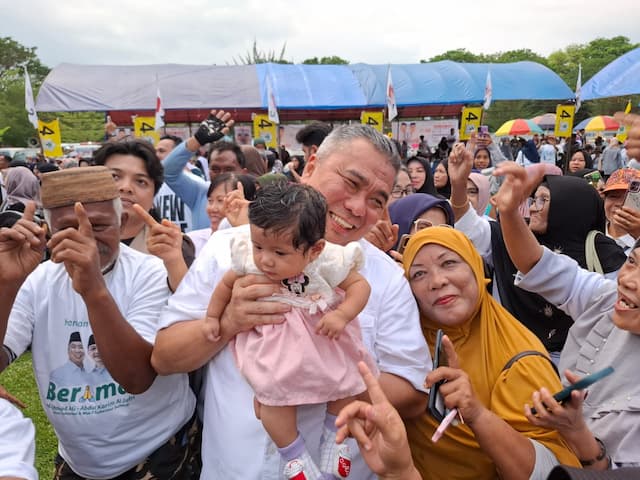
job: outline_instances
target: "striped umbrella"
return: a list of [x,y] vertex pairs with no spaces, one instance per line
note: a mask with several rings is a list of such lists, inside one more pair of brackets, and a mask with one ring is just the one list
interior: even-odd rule
[[531,120],[525,119],[516,119],[505,122],[495,133],[496,136],[519,135],[525,135],[537,133],[542,135],[543,130]]
[[554,129],[556,121],[556,117],[555,113],[545,113],[545,114],[537,116],[531,119],[533,121],[539,126],[543,129],[547,130],[548,129]]
[[576,131],[583,129],[586,131],[617,131],[619,128],[619,124],[610,116],[600,115],[588,118],[579,123],[573,130]]

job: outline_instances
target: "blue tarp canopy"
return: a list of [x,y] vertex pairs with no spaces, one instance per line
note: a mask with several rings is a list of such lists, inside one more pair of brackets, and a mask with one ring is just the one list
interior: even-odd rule
[[621,56],[606,66],[585,83],[581,90],[581,100],[589,100],[610,97],[640,94],[640,47]]
[[[61,64],[53,69],[46,78],[38,94],[36,105],[37,111],[149,111],[155,108],[157,87],[160,89],[164,107],[171,122],[171,111],[186,110],[206,111],[211,108],[265,110],[267,106],[266,77],[270,78],[278,110],[323,110],[383,108],[386,104],[387,65],[354,64],[350,65],[293,65],[267,64],[232,66],[213,66],[191,65],[100,66]],[[507,64],[474,64],[444,61],[431,63],[406,65],[391,65],[396,101],[402,115],[402,107],[433,105],[457,105],[483,102],[487,71],[491,71],[493,100],[567,100],[573,98],[573,93],[557,74],[543,65],[532,62],[519,62]]]

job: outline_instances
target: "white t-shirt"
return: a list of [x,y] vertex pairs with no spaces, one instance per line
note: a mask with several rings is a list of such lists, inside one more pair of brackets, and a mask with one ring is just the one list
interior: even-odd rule
[[191,231],[193,225],[192,220],[192,214],[190,209],[178,195],[164,182],[154,197],[154,206],[161,218],[165,218],[178,225],[183,233]]
[[540,162],[545,163],[556,165],[556,150],[554,146],[549,144],[544,144],[539,148]]
[[[228,345],[210,361],[206,370],[203,440],[202,451],[213,453],[203,455],[203,467],[201,478],[207,480],[241,478],[249,480],[281,479],[280,458],[275,445],[253,413],[253,390],[237,369],[231,350]],[[370,284],[372,290],[368,304],[359,316],[364,344],[372,355],[380,370],[407,379],[416,389],[424,391],[423,383],[432,363],[429,352],[420,327],[417,306],[401,269],[386,255],[364,240],[359,242],[365,254],[365,265],[361,272]],[[248,231],[248,224],[238,227],[218,231],[213,234],[170,300],[161,317],[160,329],[180,321],[203,318],[215,286],[230,267],[230,239],[238,232]],[[298,407],[298,427],[314,460],[319,463],[319,445],[325,413],[325,404]],[[353,455],[351,478],[358,479],[375,478],[358,453],[357,445],[351,443]]]
[[35,442],[34,427],[30,419],[24,418],[21,412],[7,400],[0,398],[0,477],[10,477],[23,478],[29,480],[38,480],[38,475],[34,466]]
[[[109,376],[105,376],[89,356],[88,341],[92,332],[85,303],[74,290],[63,265],[48,261],[40,265],[27,279],[18,294],[10,315],[4,344],[19,356],[31,345],[33,356],[33,366],[42,404],[59,440],[59,452],[77,474],[90,478],[112,478],[133,467],[164,443],[190,419],[194,411],[195,399],[189,387],[187,374],[158,376],[147,391],[138,395],[129,394]],[[158,317],[169,295],[164,267],[159,259],[140,253],[120,243],[120,254],[113,269],[105,275],[105,282],[122,315],[147,342],[154,343]],[[81,368],[77,364],[78,350],[84,351]],[[70,361],[70,355],[76,355],[76,364]]]

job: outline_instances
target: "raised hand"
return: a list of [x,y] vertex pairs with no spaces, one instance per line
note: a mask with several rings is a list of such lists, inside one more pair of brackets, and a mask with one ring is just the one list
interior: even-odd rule
[[365,239],[384,252],[389,251],[396,243],[398,239],[399,226],[396,224],[392,224],[389,215],[388,208],[385,208],[382,218],[376,222],[369,232],[365,235]]
[[202,121],[197,131],[193,136],[201,146],[221,139],[229,130],[233,126],[234,122],[231,118],[231,114],[222,110],[211,110],[208,118]]
[[41,262],[46,243],[45,236],[47,230],[34,222],[34,215],[36,207],[35,202],[28,202],[22,217],[12,228],[0,228],[0,285],[10,285],[21,284],[26,278]]
[[507,161],[499,164],[493,173],[494,176],[504,176],[503,182],[497,194],[492,198],[491,202],[499,211],[504,212],[517,210],[522,203],[533,191],[536,186],[541,182],[544,175],[544,166],[526,169],[512,161]]
[[615,210],[612,221],[616,226],[629,234],[636,239],[640,237],[640,216],[637,211],[629,207],[620,206],[619,208]]
[[225,215],[230,224],[235,227],[241,225],[249,223],[248,213],[248,209],[250,202],[246,200],[243,185],[241,182],[237,182],[237,188],[227,193],[225,197],[223,206]]
[[105,287],[101,269],[101,261],[92,226],[85,208],[81,203],[77,202],[74,206],[74,211],[78,221],[78,228],[66,228],[55,233],[48,243],[51,253],[51,260],[55,263],[63,263],[72,281],[72,286],[77,293],[84,297],[90,294],[99,294]]
[[473,166],[473,154],[465,148],[464,144],[460,143],[456,143],[453,147],[449,156],[448,165],[448,173],[452,187],[458,186],[466,191],[466,183]]
[[371,403],[358,400],[351,403],[341,410],[336,420],[337,432],[336,443],[342,443],[349,435],[356,440],[360,448],[361,455],[371,470],[382,478],[391,478],[416,479],[420,477],[413,465],[404,424],[399,414],[389,402],[377,380],[373,375],[364,362],[359,362],[358,367],[367,388]]
[[143,220],[148,227],[146,242],[146,246],[149,253],[162,259],[165,263],[177,262],[183,260],[182,253],[182,233],[180,229],[177,225],[166,219],[158,222],[146,211],[138,204],[134,204],[132,208],[137,215]]

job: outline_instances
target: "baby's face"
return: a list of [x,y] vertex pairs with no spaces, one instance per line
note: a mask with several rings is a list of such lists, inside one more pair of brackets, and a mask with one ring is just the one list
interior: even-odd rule
[[304,269],[314,258],[311,247],[306,252],[301,248],[294,248],[292,241],[293,236],[291,232],[284,232],[276,234],[265,230],[252,224],[250,227],[254,262],[257,268],[270,279],[277,281],[288,279],[299,275]]

